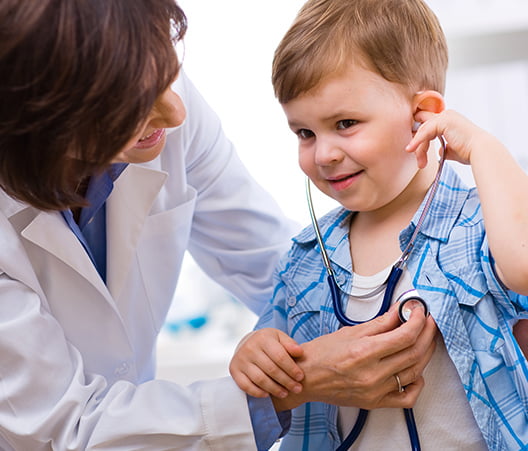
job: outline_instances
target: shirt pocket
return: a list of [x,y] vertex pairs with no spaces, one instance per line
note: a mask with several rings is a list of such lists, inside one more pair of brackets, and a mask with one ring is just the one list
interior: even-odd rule
[[314,282],[313,286],[308,286],[303,288],[290,286],[287,293],[286,305],[287,311],[288,332],[297,342],[302,343],[308,341],[320,335],[321,335],[321,310],[326,294],[322,284]]
[[192,225],[192,220],[196,198],[196,191],[190,187],[187,197],[182,203],[171,209],[147,217],[138,246],[138,263],[156,330],[160,330],[163,324],[174,294],[181,269],[182,261],[187,248]]
[[486,278],[479,263],[473,263],[471,264],[460,268],[456,268],[445,275],[448,277],[451,287],[454,292],[459,304],[468,307],[474,307],[489,293],[489,289],[487,285]]
[[485,366],[489,366],[488,371],[495,367],[494,359],[502,359],[501,355],[505,342],[502,332],[498,310],[499,306],[489,289],[486,278],[479,264],[475,263],[461,268],[449,275],[451,286],[456,296],[459,305],[463,312],[464,322],[471,338],[472,347],[477,353],[482,352],[490,357],[486,359],[478,359],[482,362],[486,361]]

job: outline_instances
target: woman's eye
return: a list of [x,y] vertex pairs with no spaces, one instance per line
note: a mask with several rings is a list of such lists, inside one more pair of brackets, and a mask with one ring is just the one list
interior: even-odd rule
[[314,136],[313,132],[311,130],[305,129],[301,129],[297,131],[296,130],[296,135],[301,139],[308,139]]
[[343,130],[351,127],[357,124],[358,122],[357,120],[345,119],[347,120],[342,120],[337,123],[337,129],[339,130]]

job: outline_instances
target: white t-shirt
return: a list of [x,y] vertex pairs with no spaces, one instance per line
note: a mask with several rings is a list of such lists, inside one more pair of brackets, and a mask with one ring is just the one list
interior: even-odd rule
[[[433,357],[424,372],[425,385],[413,409],[422,451],[453,450],[475,451],[488,450],[473,416],[457,372],[449,357],[441,336],[439,335]],[[403,409],[382,408],[370,411],[364,428],[356,441],[350,449],[371,451],[382,450],[410,450],[410,441]],[[371,296],[367,295],[385,282],[390,271],[390,267],[373,276],[366,277],[354,274],[354,286],[347,305],[346,315],[359,322],[373,318],[381,306],[384,290]],[[343,438],[348,435],[356,421],[358,409],[351,407],[340,407],[338,413],[338,429]],[[410,274],[405,269],[396,287],[393,297],[393,302],[403,293],[413,288]]]

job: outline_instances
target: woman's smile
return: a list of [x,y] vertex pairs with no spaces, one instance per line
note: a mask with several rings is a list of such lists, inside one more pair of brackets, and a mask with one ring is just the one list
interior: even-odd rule
[[134,147],[138,149],[144,149],[152,147],[158,144],[163,138],[165,134],[165,129],[161,128],[153,130],[154,131],[140,139],[139,139]]

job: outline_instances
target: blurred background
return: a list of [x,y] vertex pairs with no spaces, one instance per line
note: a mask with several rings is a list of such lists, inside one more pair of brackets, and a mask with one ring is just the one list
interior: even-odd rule
[[[269,0],[262,2],[243,0],[178,0],[188,17],[189,28],[185,43],[184,69],[222,120],[225,131],[237,148],[242,159],[254,176],[276,199],[286,214],[304,226],[310,222],[304,199],[304,179],[297,165],[296,138],[288,128],[282,110],[274,98],[270,81],[271,63],[274,50],[304,1],[300,0]],[[503,141],[524,168],[528,170],[528,154],[526,150],[525,129],[528,118],[528,0],[429,0],[428,3],[438,16],[448,39],[450,54],[446,99],[448,108],[456,109]],[[174,380],[186,384],[195,380],[228,375],[228,362],[239,339],[253,327],[256,317],[202,273],[189,256],[185,262],[169,317],[158,344],[158,377]],[[331,200],[320,196],[316,201],[318,212],[324,213],[334,205]],[[470,172],[464,167],[457,167],[463,176],[472,184]]]

